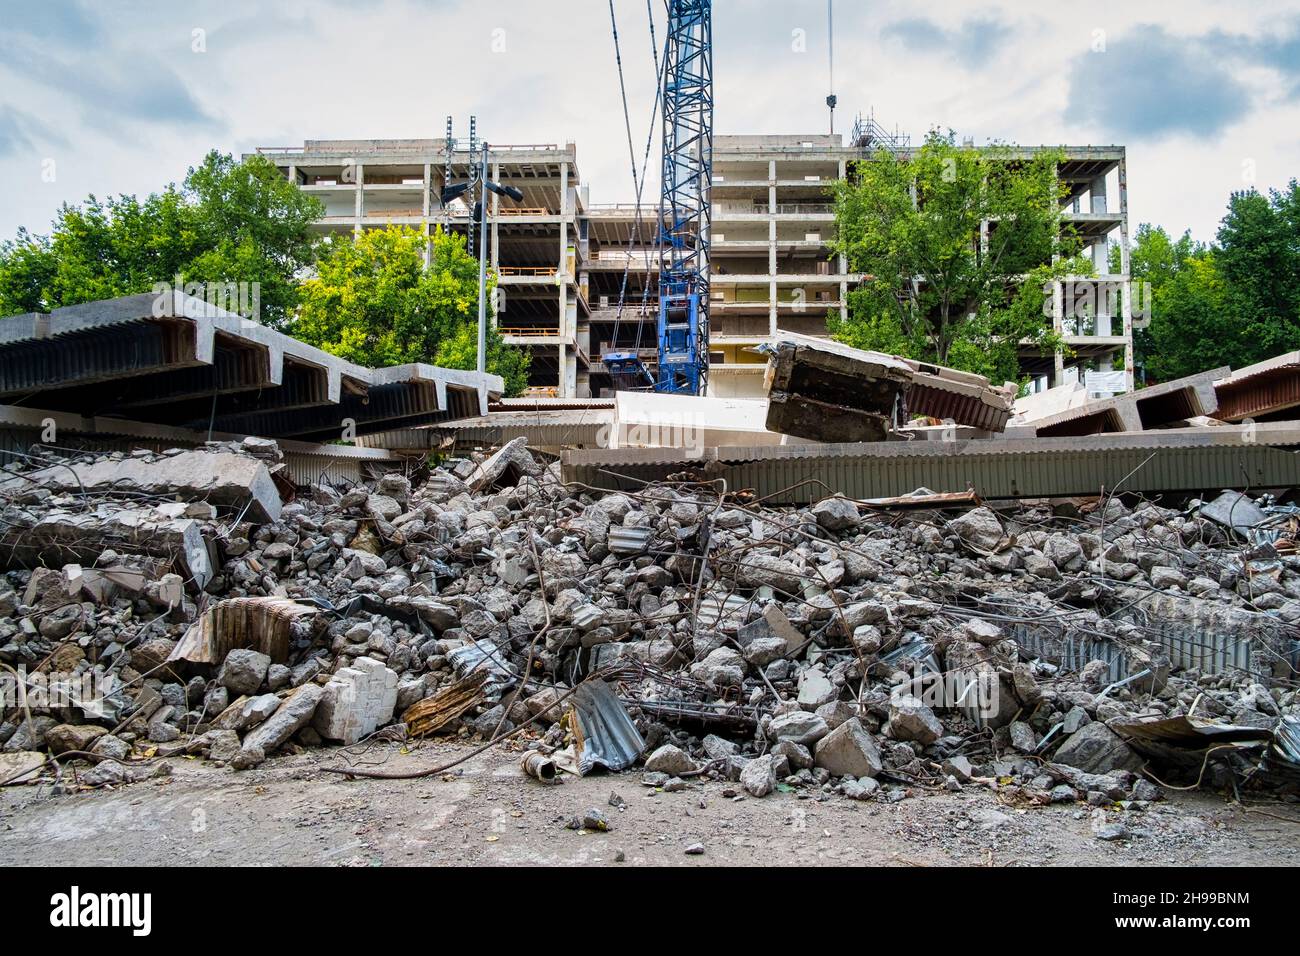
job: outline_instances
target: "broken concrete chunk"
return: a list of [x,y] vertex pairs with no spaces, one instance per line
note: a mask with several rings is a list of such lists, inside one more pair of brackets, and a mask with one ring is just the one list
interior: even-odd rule
[[1067,765],[1093,774],[1104,774],[1114,770],[1136,771],[1142,767],[1144,762],[1140,756],[1116,734],[1100,722],[1090,722],[1069,737],[1052,758],[1054,762]]
[[228,653],[217,674],[217,681],[235,695],[253,695],[262,687],[271,663],[270,657],[258,651],[249,649],[234,649]]
[[889,732],[896,740],[915,741],[923,745],[929,745],[943,736],[944,728],[931,709],[915,696],[895,694],[891,696],[889,706]]
[[537,475],[540,469],[532,455],[528,450],[526,438],[520,437],[510,441],[487,459],[466,480],[466,484],[471,491],[477,492],[497,483],[517,485],[524,476]]
[[842,724],[819,741],[815,749],[815,765],[829,771],[833,776],[876,777],[884,767],[875,741],[855,717]]
[[312,727],[325,739],[342,741],[346,745],[354,744],[391,720],[397,700],[398,674],[382,663],[367,657],[357,658],[350,667],[337,670],[326,685],[314,715]]
[[249,753],[255,747],[266,753],[272,752],[284,743],[310,721],[324,693],[323,688],[316,684],[308,684],[299,688],[286,698],[272,716],[248,735],[243,741],[242,750]]
[[695,771],[698,765],[681,749],[671,744],[665,744],[653,752],[645,761],[645,767],[646,771],[665,773],[671,775],[678,775]]
[[767,737],[774,742],[788,740],[798,744],[811,746],[828,734],[830,729],[826,721],[816,714],[801,710],[787,713],[773,718],[768,726]]

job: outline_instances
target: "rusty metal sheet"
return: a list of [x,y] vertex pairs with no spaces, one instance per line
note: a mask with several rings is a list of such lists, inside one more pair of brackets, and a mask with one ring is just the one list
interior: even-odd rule
[[931,492],[915,492],[910,494],[892,497],[868,499],[857,502],[862,506],[875,509],[894,510],[963,507],[978,507],[982,502],[979,496],[972,490],[962,492],[935,493]]
[[239,597],[220,602],[209,609],[191,625],[166,660],[219,665],[233,649],[254,649],[269,656],[273,663],[285,663],[288,657],[291,634],[295,622],[318,613],[317,609],[285,598],[273,597]]

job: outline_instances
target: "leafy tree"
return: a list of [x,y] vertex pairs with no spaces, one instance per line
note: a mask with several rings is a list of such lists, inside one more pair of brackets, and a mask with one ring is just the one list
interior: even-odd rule
[[1300,189],[1293,180],[1285,192],[1272,191],[1268,197],[1253,190],[1232,194],[1214,245],[1195,243],[1188,232],[1175,241],[1161,228],[1143,224],[1136,232],[1130,263],[1133,280],[1150,282],[1151,312],[1149,327],[1135,331],[1135,346],[1139,360],[1153,380],[1168,380],[1225,365],[1240,368],[1300,345]]
[[[466,252],[464,237],[439,230],[433,235],[430,268],[424,269],[425,236],[410,227],[391,227],[329,242],[319,258],[314,275],[302,282],[300,311],[287,331],[295,337],[359,364],[376,367],[422,361],[453,368],[473,369],[477,365],[478,262]],[[508,394],[518,394],[527,386],[528,353],[506,345],[495,328],[488,327],[488,370],[503,376]],[[490,276],[488,294],[490,302],[496,277]]]
[[324,212],[321,203],[286,180],[269,160],[257,155],[242,162],[212,150],[199,167],[190,169],[182,188],[172,185],[141,200],[125,194],[103,201],[92,195],[81,205],[62,204],[48,236],[34,235],[21,228],[15,239],[0,244],[0,314],[51,309],[99,299],[150,291],[155,283],[180,281],[260,283],[261,317],[271,325],[280,325],[296,303],[296,276],[312,262],[314,241],[310,226]]
[[1046,150],[1021,159],[1006,148],[969,149],[955,146],[953,134],[931,133],[916,153],[899,157],[885,149],[854,167],[854,176],[836,186],[837,239],[832,250],[847,257],[849,269],[872,277],[850,295],[846,315],[831,320],[831,333],[843,342],[1015,378],[1019,368],[1014,361],[1016,343],[1025,337],[1049,349],[1059,344],[1043,311],[1043,270],[1055,252],[1069,256],[1076,251],[1072,238],[1061,234],[1059,207],[1065,191],[1054,174],[1059,154]]

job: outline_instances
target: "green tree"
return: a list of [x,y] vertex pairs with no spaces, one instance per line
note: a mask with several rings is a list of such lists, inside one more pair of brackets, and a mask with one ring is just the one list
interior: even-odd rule
[[1239,369],[1300,345],[1300,189],[1293,180],[1286,191],[1273,191],[1267,196],[1252,190],[1232,194],[1214,245],[1195,243],[1188,232],[1175,241],[1161,228],[1143,224],[1136,232],[1130,260],[1132,279],[1149,283],[1151,310],[1148,327],[1135,330],[1135,350],[1149,377],[1160,382],[1226,365]]
[[[430,268],[424,268],[425,236],[410,227],[391,227],[329,242],[322,251],[313,276],[302,282],[300,312],[287,330],[295,337],[359,364],[376,367],[422,361],[451,368],[472,369],[477,365],[478,262],[466,252],[464,237],[438,229],[433,236]],[[507,394],[519,394],[527,385],[528,353],[505,344],[495,327],[488,327],[487,369],[504,377]],[[490,274],[488,293],[491,302],[496,277]]]
[[198,167],[191,168],[181,189],[172,184],[142,200],[128,194],[102,200],[92,195],[81,205],[62,204],[47,236],[34,235],[22,228],[14,239],[0,244],[0,313],[43,311],[94,300],[150,291],[157,282],[258,282],[261,318],[274,326],[281,324],[296,304],[296,278],[312,261],[315,241],[310,226],[324,212],[321,203],[286,180],[269,160],[257,155],[241,162],[212,150]]
[[1016,378],[1017,365],[1012,361],[1018,340],[1027,338],[1049,349],[1059,343],[1043,313],[1042,270],[1055,253],[1071,256],[1077,249],[1070,235],[1062,235],[1059,207],[1065,191],[1054,174],[1059,154],[1046,150],[1024,157],[1005,147],[977,149],[956,147],[952,134],[931,133],[917,152],[900,156],[882,149],[872,159],[856,164],[850,179],[837,185],[835,209],[838,235],[832,251],[846,256],[850,270],[867,274],[870,278],[850,294],[846,315],[831,320],[831,334],[844,342]]

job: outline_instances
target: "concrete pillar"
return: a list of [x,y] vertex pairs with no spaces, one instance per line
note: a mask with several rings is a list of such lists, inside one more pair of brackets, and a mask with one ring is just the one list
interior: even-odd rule
[[768,160],[768,215],[769,267],[768,271],[769,285],[769,335],[775,335],[778,327],[777,285],[775,279],[778,270],[777,259],[777,197],[776,184],[778,173],[776,160]]
[[431,267],[432,249],[430,223],[431,207],[432,173],[431,163],[424,163],[423,168],[422,224],[423,234],[425,238],[423,260],[423,266],[426,271]]
[[1123,293],[1120,297],[1123,333],[1125,341],[1124,348],[1124,364],[1126,387],[1131,392],[1134,386],[1133,324],[1130,279],[1130,252],[1128,236],[1128,222],[1126,157],[1121,155],[1118,166],[1118,175],[1120,214],[1120,232],[1121,274],[1124,285]]
[[1106,175],[1096,177],[1090,184],[1091,204],[1091,213],[1096,214],[1107,213],[1107,194]]
[[568,217],[570,206],[568,193],[569,191],[569,164],[566,162],[560,162],[560,202],[559,211],[561,216]]
[[[837,268],[838,273],[842,275],[848,272],[847,258],[843,253],[838,256]],[[840,159],[838,169],[838,179],[845,180],[847,176],[847,164],[846,160]],[[841,302],[846,301],[847,287],[847,283],[841,283]],[[833,224],[830,228],[834,230]]]
[[[490,251],[490,264],[493,269],[497,269],[499,265],[499,220],[500,196],[492,192],[492,202],[490,212],[490,224],[491,230],[489,239]],[[494,182],[500,183],[500,163],[493,162],[491,169],[491,177]]]
[[287,171],[287,175],[288,181],[297,185],[297,172],[295,164],[290,164]]
[[361,230],[361,220],[365,219],[365,166],[358,163],[351,167],[356,175],[356,221],[352,228],[352,232],[360,234]]
[[[1063,334],[1064,291],[1062,282],[1058,280],[1053,280],[1053,327],[1058,335]],[[1063,351],[1057,350],[1054,355],[1054,372],[1052,382],[1052,387],[1061,386],[1064,382],[1064,358]]]

